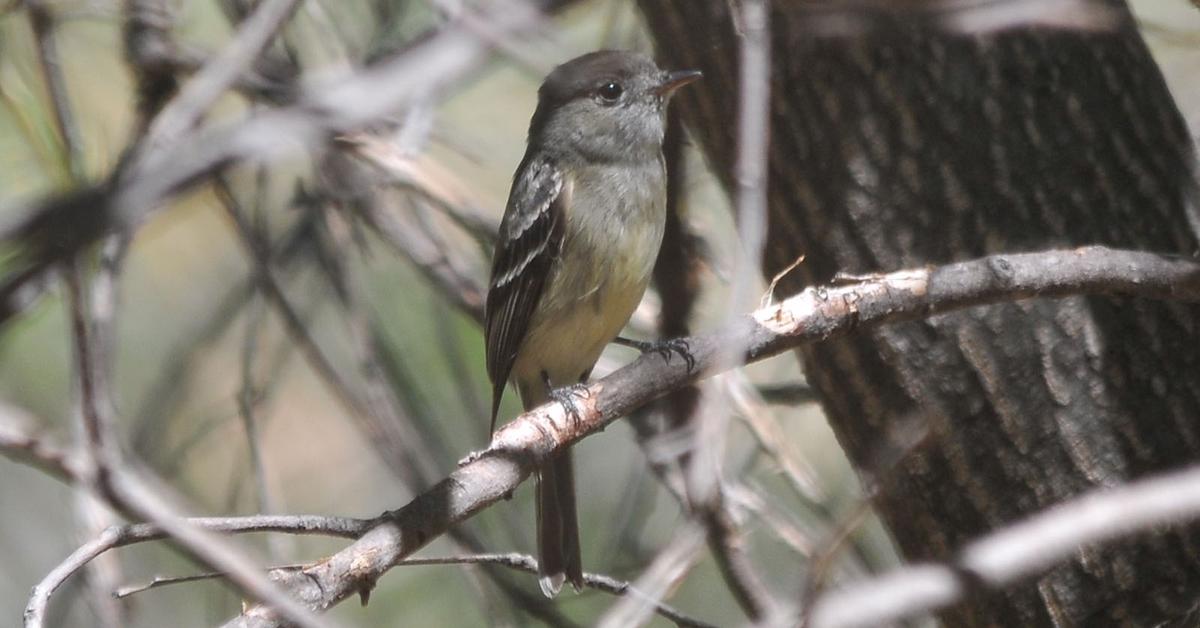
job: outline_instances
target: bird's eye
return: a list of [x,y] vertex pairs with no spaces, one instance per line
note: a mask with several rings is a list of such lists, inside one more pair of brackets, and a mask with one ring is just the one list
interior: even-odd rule
[[597,92],[600,98],[607,104],[613,104],[620,98],[623,92],[623,87],[617,82],[610,81],[601,85]]

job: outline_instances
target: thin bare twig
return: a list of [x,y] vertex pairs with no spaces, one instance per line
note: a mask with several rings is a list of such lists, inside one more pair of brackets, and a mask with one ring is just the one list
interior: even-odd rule
[[696,514],[705,528],[708,545],[729,591],[751,620],[760,621],[772,615],[779,604],[771,599],[769,591],[752,566],[744,546],[743,535],[726,504],[725,489],[718,492],[721,501],[712,503]]
[[[727,318],[733,319],[749,306],[759,272],[766,233],[770,87],[770,51],[769,8],[764,0],[740,0],[740,11],[734,11],[740,39],[739,94],[735,202],[735,213],[740,251],[737,257]],[[690,496],[694,502],[702,502],[714,494],[720,484],[719,469],[731,415],[723,401],[716,403],[705,403],[694,436],[694,464],[690,465],[687,481]],[[726,349],[731,356],[741,355],[742,347],[730,346]],[[761,609],[745,608],[753,620]]]
[[270,492],[266,484],[265,473],[261,450],[259,443],[261,430],[260,421],[255,415],[259,395],[254,376],[254,357],[258,352],[261,326],[264,312],[260,301],[252,298],[248,306],[242,347],[240,368],[242,373],[241,388],[238,393],[238,412],[245,433],[249,463],[256,494],[255,499],[259,512],[266,514],[274,512],[275,508]]
[[[90,290],[84,290],[80,259],[67,263],[65,271],[74,337],[77,407],[81,419],[78,440],[84,474],[76,484],[74,493],[80,534],[86,537],[115,520],[112,511],[104,504],[103,485],[104,459],[110,446],[102,435],[111,430],[111,413],[103,371],[107,365],[114,313],[115,278],[119,271],[125,247],[123,239],[110,237],[105,241],[94,283]],[[83,160],[83,140],[71,104],[57,42],[58,23],[48,6],[39,0],[26,5],[37,45],[39,66],[52,104],[64,168],[73,184],[83,184],[86,176]],[[98,625],[115,628],[127,623],[125,608],[105,593],[121,578],[121,564],[110,558],[90,564],[86,589]]]
[[[749,361],[760,360],[807,343],[843,335],[860,328],[921,318],[971,306],[1038,296],[1049,297],[1085,293],[1137,295],[1200,302],[1200,263],[1185,258],[1095,247],[1066,251],[995,256],[929,269],[910,270],[869,277],[854,284],[812,287],[776,305],[756,311],[716,331],[688,338],[695,369],[679,360],[670,362],[653,352],[593,383],[578,395],[573,413],[555,401],[525,413],[496,431],[491,447],[463,462],[460,468],[400,509],[349,547],[301,573],[271,574],[314,610],[325,610],[375,582],[385,572],[447,530],[510,494],[542,461],[668,391]],[[279,616],[267,607],[255,606],[225,625],[257,628],[282,625]],[[729,362],[726,346],[746,347],[745,356]]]
[[[362,181],[367,178],[367,170],[359,161],[364,160],[409,194],[409,204],[428,203],[438,208],[476,239],[494,241],[496,224],[471,219],[475,214],[459,206],[467,202],[458,191],[457,181],[426,161],[418,164],[415,157],[403,150],[396,150],[391,143],[360,134],[352,138],[342,138],[343,153],[333,154],[327,160],[330,177],[342,181]],[[363,217],[397,253],[407,258],[452,304],[482,325],[484,288],[480,280],[460,270],[464,263],[448,260],[446,248],[438,246],[425,228],[413,228],[411,215],[403,219],[395,203],[382,203],[365,184],[356,204]]]
[[412,215],[407,224],[400,221],[398,216],[378,204],[370,208],[372,223],[393,249],[408,259],[441,293],[454,306],[481,325],[483,321],[484,286],[480,278],[464,270],[468,266],[462,258],[463,248],[446,246],[437,236],[426,220],[420,220],[420,214],[425,212],[425,201],[417,197],[409,197],[408,209]]
[[816,544],[817,550],[809,559],[801,597],[801,626],[809,626],[814,601],[819,596],[836,559],[847,542],[865,521],[871,512],[872,500],[867,496],[859,500],[841,516],[825,539]]
[[[817,543],[817,551],[808,564],[800,597],[801,626],[808,626],[814,609],[813,601],[819,596],[827,582],[829,574],[843,547],[854,540],[854,533],[871,513],[876,497],[889,491],[889,480],[895,477],[894,471],[915,451],[929,442],[931,432],[922,420],[916,419],[896,421],[888,433],[880,435],[871,456],[871,462],[861,467],[864,487],[863,495],[849,508],[835,518],[823,541]],[[863,558],[866,553],[860,550],[858,555]]]
[[[31,627],[33,621],[42,615],[53,593],[70,577],[97,557],[110,550],[138,543],[167,539],[169,535],[161,526],[149,523],[112,526],[103,531],[95,538],[77,549],[43,578],[34,588],[34,594],[26,610],[26,625]],[[246,517],[202,517],[183,520],[187,525],[215,533],[230,534],[273,532],[309,535],[320,535],[354,539],[376,524],[371,520],[311,515],[287,515],[275,516],[257,515]]]
[[[740,248],[730,302],[729,318],[733,318],[752,302],[766,237],[767,221],[767,193],[770,96],[770,8],[766,0],[741,0],[737,21],[740,39],[739,97],[735,205]],[[707,528],[707,539],[722,576],[734,598],[750,620],[756,622],[775,615],[780,604],[772,596],[766,585],[756,574],[743,548],[731,514],[726,507],[722,488],[721,467],[732,411],[720,387],[709,387],[694,434],[695,442],[687,476],[688,497],[697,515]],[[731,359],[740,358],[744,349],[743,345],[730,344],[724,348]]]
[[[534,76],[543,76],[554,68],[547,62],[546,55],[540,50],[535,50],[525,38],[514,38],[502,30],[498,30],[494,25],[476,15],[465,10],[465,5],[457,0],[426,0],[451,20],[459,21],[482,41],[488,42],[523,70]],[[534,33],[548,33],[549,29],[535,29]]]
[[664,598],[678,585],[699,559],[704,539],[704,530],[696,523],[690,523],[675,532],[671,540],[658,554],[644,573],[633,586],[642,593],[636,597],[627,597],[614,604],[597,623],[598,628],[622,628],[642,625],[651,615]]
[[[261,396],[255,381],[255,358],[258,354],[265,315],[265,303],[255,295],[251,295],[245,314],[245,326],[240,359],[241,388],[237,395],[238,412],[246,439],[248,461],[255,493],[256,511],[261,514],[278,513],[279,509],[268,486],[261,445],[262,417],[256,414]],[[270,259],[269,237],[263,216],[265,209],[265,194],[268,181],[266,168],[259,167],[255,177],[254,232],[258,241],[264,243],[263,259]],[[277,559],[286,553],[282,537],[271,537],[267,546],[272,558]]]
[[113,455],[115,444],[111,441],[112,427],[108,400],[99,398],[104,392],[106,383],[105,358],[95,354],[100,349],[94,338],[87,302],[89,294],[83,286],[82,274],[75,264],[65,274],[67,287],[73,343],[77,392],[83,439],[84,466],[88,484],[94,484],[97,489],[103,491],[105,484],[106,460]]
[[193,127],[218,98],[260,57],[289,19],[301,0],[264,0],[242,24],[233,39],[195,75],[182,86],[178,95],[167,104],[150,124],[145,145],[151,150],[141,158],[148,160],[158,159],[161,145],[172,142]]
[[[158,575],[143,583],[123,586],[114,590],[111,595],[115,598],[122,599],[151,590],[178,584],[223,578],[227,575],[222,572],[211,571],[181,576],[166,576]],[[308,563],[296,563],[287,565],[278,565],[268,568],[272,570],[293,570],[303,568]]]
[[757,483],[752,483],[734,487],[727,487],[726,492],[739,508],[749,511],[769,528],[777,538],[802,557],[810,557],[816,544],[813,532],[803,529],[795,522],[777,497],[772,495],[769,491]]
[[[736,204],[739,238],[742,249],[742,272],[753,278],[759,271],[767,225],[767,189],[770,110],[770,8],[766,0],[741,0],[738,24],[740,28],[740,73],[738,125],[738,155],[735,175],[736,183]],[[744,298],[733,300],[740,305],[750,296],[754,285],[749,282],[737,282],[734,287]]]
[[169,502],[167,489],[156,482],[154,478],[121,467],[110,472],[112,488],[120,504],[124,504],[141,518],[154,522],[167,533],[168,540],[177,545],[206,567],[226,572],[230,580],[250,599],[260,600],[287,618],[289,625],[316,628],[328,628],[337,624],[329,618],[315,615],[302,604],[285,593],[280,586],[262,574],[260,564],[249,551],[230,542],[227,538],[208,530],[191,525],[186,518],[180,515],[180,509]]
[[[583,576],[586,587],[611,594],[648,602],[652,611],[682,627],[697,628],[712,628],[712,624],[691,617],[669,605],[659,603],[645,595],[632,583],[601,574],[585,572]],[[537,560],[530,556],[518,553],[494,553],[444,557],[410,558],[402,561],[396,566],[469,565],[495,565],[533,575],[537,575]],[[146,583],[124,587],[113,593],[118,597],[125,597],[156,588],[201,580],[225,577],[221,572],[207,572],[183,576],[156,576]],[[272,570],[297,570],[305,568],[306,564],[275,566]]]
[[380,453],[387,458],[403,457],[403,468],[396,469],[415,492],[427,487],[449,455],[441,445],[432,441],[428,431],[420,428],[411,409],[388,382],[381,352],[381,340],[363,301],[364,287],[361,280],[338,252],[350,248],[349,225],[338,212],[325,210],[327,232],[334,242],[322,242],[326,274],[335,286],[347,324],[363,390],[356,394],[370,422],[380,426],[372,429],[395,433],[391,445]]
[[756,397],[757,391],[744,377],[730,383],[728,395],[738,410],[737,414],[747,426],[762,452],[774,462],[798,497],[810,504],[822,504],[826,499],[811,468],[801,462],[784,433],[781,425],[768,409],[762,407],[763,400]]
[[67,483],[79,482],[83,476],[83,470],[77,456],[63,447],[54,443],[36,427],[32,417],[15,406],[0,402],[0,454],[16,462],[25,464],[38,469],[54,478]]
[[56,126],[64,152],[64,162],[73,180],[80,183],[84,180],[82,149],[83,144],[82,137],[72,111],[55,35],[57,24],[49,6],[41,0],[26,0],[25,4],[37,45],[38,59],[52,107]]
[[[422,43],[407,50],[399,56],[307,90],[296,105],[275,110],[214,130],[197,132],[193,138],[183,138],[155,154],[129,186],[114,194],[118,211],[132,222],[141,218],[158,200],[178,191],[199,177],[231,162],[260,157],[279,157],[300,147],[324,142],[330,133],[352,130],[429,96],[446,87],[485,57],[490,47],[460,25],[452,24]],[[505,1],[490,3],[481,19],[490,21],[501,32],[511,32],[535,22],[540,15],[532,8]],[[282,144],[280,138],[289,138],[293,142]]]
[[[153,450],[159,436],[171,426],[165,418],[171,416],[180,391],[185,388],[200,348],[220,337],[255,294],[256,283],[252,272],[250,277],[237,282],[224,293],[212,299],[215,304],[210,318],[174,344],[167,353],[174,357],[160,372],[160,376],[150,386],[132,421],[132,449],[146,457]],[[313,248],[311,244],[314,239],[315,214],[305,214],[292,225],[271,252],[271,262],[281,280],[285,280],[304,262],[308,260]],[[167,462],[179,458],[165,457]]]
[[418,119],[407,123],[401,130],[399,142],[377,137],[371,134],[355,134],[339,136],[337,141],[356,157],[365,161],[386,178],[387,183],[407,192],[415,194],[441,211],[452,221],[481,244],[492,245],[500,226],[494,212],[485,211],[471,193],[471,187],[458,176],[427,155],[418,158],[405,148],[405,139],[410,144],[420,137],[417,132],[403,132],[410,127],[428,123]]
[[[94,311],[87,309],[88,296],[77,270],[66,273],[76,354],[75,361],[79,391],[81,421],[85,435],[84,485],[117,508],[153,522],[203,563],[228,572],[231,580],[252,596],[268,603],[295,625],[314,627],[330,625],[328,621],[313,615],[263,576],[246,555],[210,532],[190,525],[166,499],[162,490],[126,460],[117,442],[107,390],[105,341],[113,310],[98,306]],[[61,581],[56,579],[60,573],[56,568],[41,586],[35,587],[24,613],[26,628],[42,628],[51,594]],[[92,289],[97,293],[91,296],[97,304],[115,304],[115,280],[107,274],[116,272],[116,267],[106,268],[103,264]],[[79,567],[71,565],[66,576]]]
[[[396,432],[407,424],[399,407],[387,389],[372,388],[379,395],[368,398],[360,394],[329,359],[314,339],[281,286],[266,254],[266,245],[257,237],[232,191],[222,179],[218,179],[215,190],[224,207],[238,238],[251,262],[259,287],[282,321],[286,332],[310,365],[342,405],[358,422],[363,431],[372,442],[387,443],[386,452],[406,453],[405,438]],[[419,456],[398,470],[397,478],[415,485],[423,484],[436,467],[436,463],[427,457],[428,451],[421,451]],[[382,457],[390,466],[398,463],[389,456]],[[415,472],[415,476],[409,476],[408,471]],[[415,491],[417,486],[409,486]]]
[[[107,372],[112,372],[115,343],[115,324],[117,305],[117,282],[128,248],[129,240],[120,234],[105,238],[101,249],[99,263],[93,275],[90,289],[86,291],[90,297],[85,314],[90,324],[89,336],[92,365],[84,366],[82,348],[78,362],[80,371],[90,368],[92,385],[91,398],[80,396],[84,417],[92,415],[102,430],[110,430],[109,435],[92,445],[82,443],[86,461],[97,471],[103,473],[103,461],[112,454],[97,448],[106,446],[116,451],[113,403],[110,398]],[[120,564],[113,555],[93,561],[90,566],[86,586],[102,624],[114,628],[128,624],[126,609],[107,594],[123,577]],[[76,500],[82,525],[80,531],[85,539],[118,521],[113,510],[118,507],[107,499],[105,484],[90,484],[85,482],[77,485]],[[73,268],[67,271],[70,280],[77,271]],[[103,481],[104,475],[98,475],[94,478]]]

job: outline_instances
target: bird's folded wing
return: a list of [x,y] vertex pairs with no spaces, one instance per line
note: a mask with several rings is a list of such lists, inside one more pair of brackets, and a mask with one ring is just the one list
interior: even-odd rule
[[491,422],[493,431],[501,396],[521,344],[555,261],[561,250],[565,223],[566,204],[570,197],[570,183],[566,175],[550,160],[528,157],[518,170],[500,228],[500,235],[494,255],[485,312],[486,361],[488,374],[493,384],[493,400]]

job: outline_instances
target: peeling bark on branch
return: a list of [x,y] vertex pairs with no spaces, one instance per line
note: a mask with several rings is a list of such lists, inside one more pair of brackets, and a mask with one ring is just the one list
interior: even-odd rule
[[[924,317],[961,308],[1012,298],[1088,293],[1135,294],[1200,303],[1200,263],[1168,256],[1091,247],[1077,250],[993,257],[932,269],[910,270],[867,278],[853,284],[811,288],[776,305],[766,307],[719,330],[687,339],[696,365],[689,370],[684,360],[668,360],[652,352],[589,386],[577,402],[580,417],[571,417],[557,401],[526,412],[497,431],[488,449],[470,458],[450,475],[405,506],[388,514],[386,521],[337,554],[309,569],[272,572],[272,578],[292,591],[308,607],[322,611],[363,590],[369,590],[384,573],[454,525],[465,520],[515,490],[543,460],[645,404],[673,390],[741,363],[723,348],[730,346],[747,346],[747,361],[760,360],[804,344],[844,335],[856,329]],[[257,605],[225,626],[262,628],[283,625],[271,609]]]

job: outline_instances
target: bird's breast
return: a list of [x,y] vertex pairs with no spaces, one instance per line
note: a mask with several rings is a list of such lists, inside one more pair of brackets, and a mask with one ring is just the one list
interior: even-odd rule
[[589,301],[593,307],[600,307],[603,299],[634,293],[635,307],[648,281],[661,244],[665,220],[665,181],[661,161],[640,166],[591,166],[572,173],[572,200],[565,213],[566,224],[563,248],[554,269],[549,292],[563,300],[561,306],[574,307],[581,301]]
[[621,331],[642,298],[660,248],[665,221],[665,181],[661,161],[644,168],[590,167],[572,173],[571,201],[565,211],[565,230],[562,250],[554,264],[513,371],[520,380],[525,372],[547,371],[558,386],[576,381],[582,370],[589,369],[609,342]]

